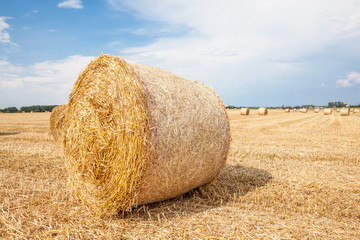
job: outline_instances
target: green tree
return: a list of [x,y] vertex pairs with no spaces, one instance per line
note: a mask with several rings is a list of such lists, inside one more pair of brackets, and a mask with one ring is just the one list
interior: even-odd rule
[[9,108],[4,108],[3,111],[5,113],[13,113],[18,112],[18,109],[15,107],[7,107]]

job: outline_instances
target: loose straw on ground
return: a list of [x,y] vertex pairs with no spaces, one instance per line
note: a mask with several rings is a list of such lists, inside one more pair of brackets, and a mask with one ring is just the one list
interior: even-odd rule
[[214,91],[202,84],[190,81],[158,68],[137,64],[130,64],[118,57],[107,55],[100,55],[97,59],[91,62],[79,77],[75,85],[66,108],[65,127],[65,134],[63,143],[70,183],[79,197],[99,215],[110,215],[122,210],[131,210],[134,206],[173,198],[199,186],[209,183],[215,179],[225,165],[230,141],[229,124],[224,105]]

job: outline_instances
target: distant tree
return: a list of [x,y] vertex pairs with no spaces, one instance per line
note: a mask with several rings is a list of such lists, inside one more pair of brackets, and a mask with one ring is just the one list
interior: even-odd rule
[[25,106],[20,108],[20,111],[27,112],[44,112],[48,111],[51,112],[53,108],[54,108],[58,105],[34,105],[32,106]]
[[328,107],[335,107],[340,108],[346,106],[346,104],[342,103],[344,102],[338,101],[336,102],[330,102],[328,103]]
[[228,109],[236,109],[236,107],[234,106],[230,106],[232,105],[225,107]]
[[9,108],[4,108],[3,111],[5,113],[14,113],[18,112],[18,109],[15,107],[7,107]]

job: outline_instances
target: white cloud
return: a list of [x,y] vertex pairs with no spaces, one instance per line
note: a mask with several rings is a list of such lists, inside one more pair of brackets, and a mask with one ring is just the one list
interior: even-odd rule
[[339,79],[336,83],[336,87],[351,87],[357,84],[360,84],[360,73],[356,72],[352,72],[347,75],[346,79]]
[[6,23],[6,20],[9,18],[2,16],[0,16],[0,43],[5,43],[13,45],[18,45],[14,43],[10,40],[10,35],[7,30],[10,29],[10,25]]
[[[46,101],[50,102],[54,102],[53,98],[57,98],[57,102],[65,102],[69,95],[73,86],[79,75],[94,58],[95,57],[87,56],[74,55],[67,58],[55,61],[48,61],[40,62],[27,66],[17,66],[6,60],[0,60],[0,96],[8,94],[13,91],[17,91],[17,95],[27,96],[31,99],[27,99],[28,104],[34,104],[40,99],[46,98],[43,102],[47,105]],[[9,97],[1,104],[11,105]]]
[[[205,0],[194,1],[188,0],[181,1],[143,0],[106,0],[113,8],[123,11],[127,10],[141,17],[155,21],[160,21],[175,28],[187,28],[186,34],[160,38],[148,46],[127,49],[126,53],[129,57],[144,62],[162,64],[176,69],[178,65],[188,65],[190,70],[195,65],[199,65],[199,59],[204,64],[216,63],[219,69],[230,64],[232,68],[251,61],[259,65],[270,64],[274,63],[277,72],[297,70],[296,62],[308,56],[323,51],[340,39],[348,37],[360,37],[360,13],[359,2],[349,2],[345,3],[341,0],[337,0],[329,2],[325,0],[313,1],[278,0],[270,1],[265,0],[247,1],[223,0],[225,1]],[[146,33],[146,29],[141,28],[137,32]]]
[[20,80],[20,75],[24,73],[24,68],[17,66],[13,65],[6,60],[0,60],[0,90],[3,89],[13,89],[18,88],[23,86],[21,79]]
[[60,8],[70,8],[81,9],[83,8],[82,1],[80,0],[66,0],[62,2],[57,5]]

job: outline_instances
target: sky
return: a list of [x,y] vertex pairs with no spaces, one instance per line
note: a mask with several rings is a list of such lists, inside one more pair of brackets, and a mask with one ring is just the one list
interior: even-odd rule
[[13,0],[0,2],[0,108],[39,105],[56,105],[66,103],[77,78],[90,62],[100,54],[109,54],[124,57],[127,61],[155,66],[167,70],[190,80],[201,81],[214,89],[226,105],[241,106],[293,106],[310,104],[325,105],[329,102],[340,101],[350,104],[360,104],[360,0],[221,0],[87,0]]

